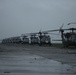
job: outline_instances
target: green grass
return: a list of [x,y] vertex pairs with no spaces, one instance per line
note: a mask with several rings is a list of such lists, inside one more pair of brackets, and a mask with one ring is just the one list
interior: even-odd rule
[[63,44],[61,43],[52,43],[52,46],[55,47],[63,47]]

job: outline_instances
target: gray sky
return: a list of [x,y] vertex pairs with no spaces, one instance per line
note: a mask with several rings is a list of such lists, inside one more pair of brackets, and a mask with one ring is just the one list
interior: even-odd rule
[[8,37],[20,35],[24,33],[33,32],[38,32],[41,28],[42,32],[43,30],[58,29],[62,24],[63,23],[64,23],[64,27],[62,28],[76,27],[76,24],[69,26],[67,26],[67,23],[72,22],[76,22],[76,0],[0,0],[0,39]]

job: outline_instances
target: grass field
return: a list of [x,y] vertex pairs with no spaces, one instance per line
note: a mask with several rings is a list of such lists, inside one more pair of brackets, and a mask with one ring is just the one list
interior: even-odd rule
[[61,43],[52,43],[52,46],[57,47],[63,47],[63,44]]
[[[52,47],[58,47],[63,48],[65,46],[61,43],[52,43]],[[75,49],[76,49],[76,47],[74,46],[69,46],[66,48]]]

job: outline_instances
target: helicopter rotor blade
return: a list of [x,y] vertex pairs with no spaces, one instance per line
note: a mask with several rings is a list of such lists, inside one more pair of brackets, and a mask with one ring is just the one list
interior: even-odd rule
[[63,28],[64,24],[64,22],[60,28],[61,30]]
[[60,34],[52,33],[47,33],[50,34],[54,35],[58,35]]
[[54,32],[64,30],[76,30],[76,28],[70,28],[68,29],[60,29],[52,30],[42,31],[45,32]]
[[74,24],[76,24],[76,22],[70,22],[72,23],[68,23],[67,25]]
[[60,28],[59,32],[59,34],[62,29],[64,25],[64,22]]

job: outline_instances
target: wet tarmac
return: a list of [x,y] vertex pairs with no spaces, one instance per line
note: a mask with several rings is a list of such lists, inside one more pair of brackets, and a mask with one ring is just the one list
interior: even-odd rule
[[[0,52],[0,75],[76,75],[76,67],[72,66],[74,65],[65,64],[61,62],[55,61],[57,60],[49,59],[47,58],[39,55],[33,54],[29,52],[23,50],[21,51],[16,50],[18,51],[8,51],[10,52],[6,51]],[[12,49],[14,49],[13,47]]]
[[65,64],[63,64],[59,62],[45,58],[40,56],[34,55],[27,53],[21,53],[17,52],[19,53],[4,53],[0,54],[0,75],[76,75],[75,70],[72,66]]

